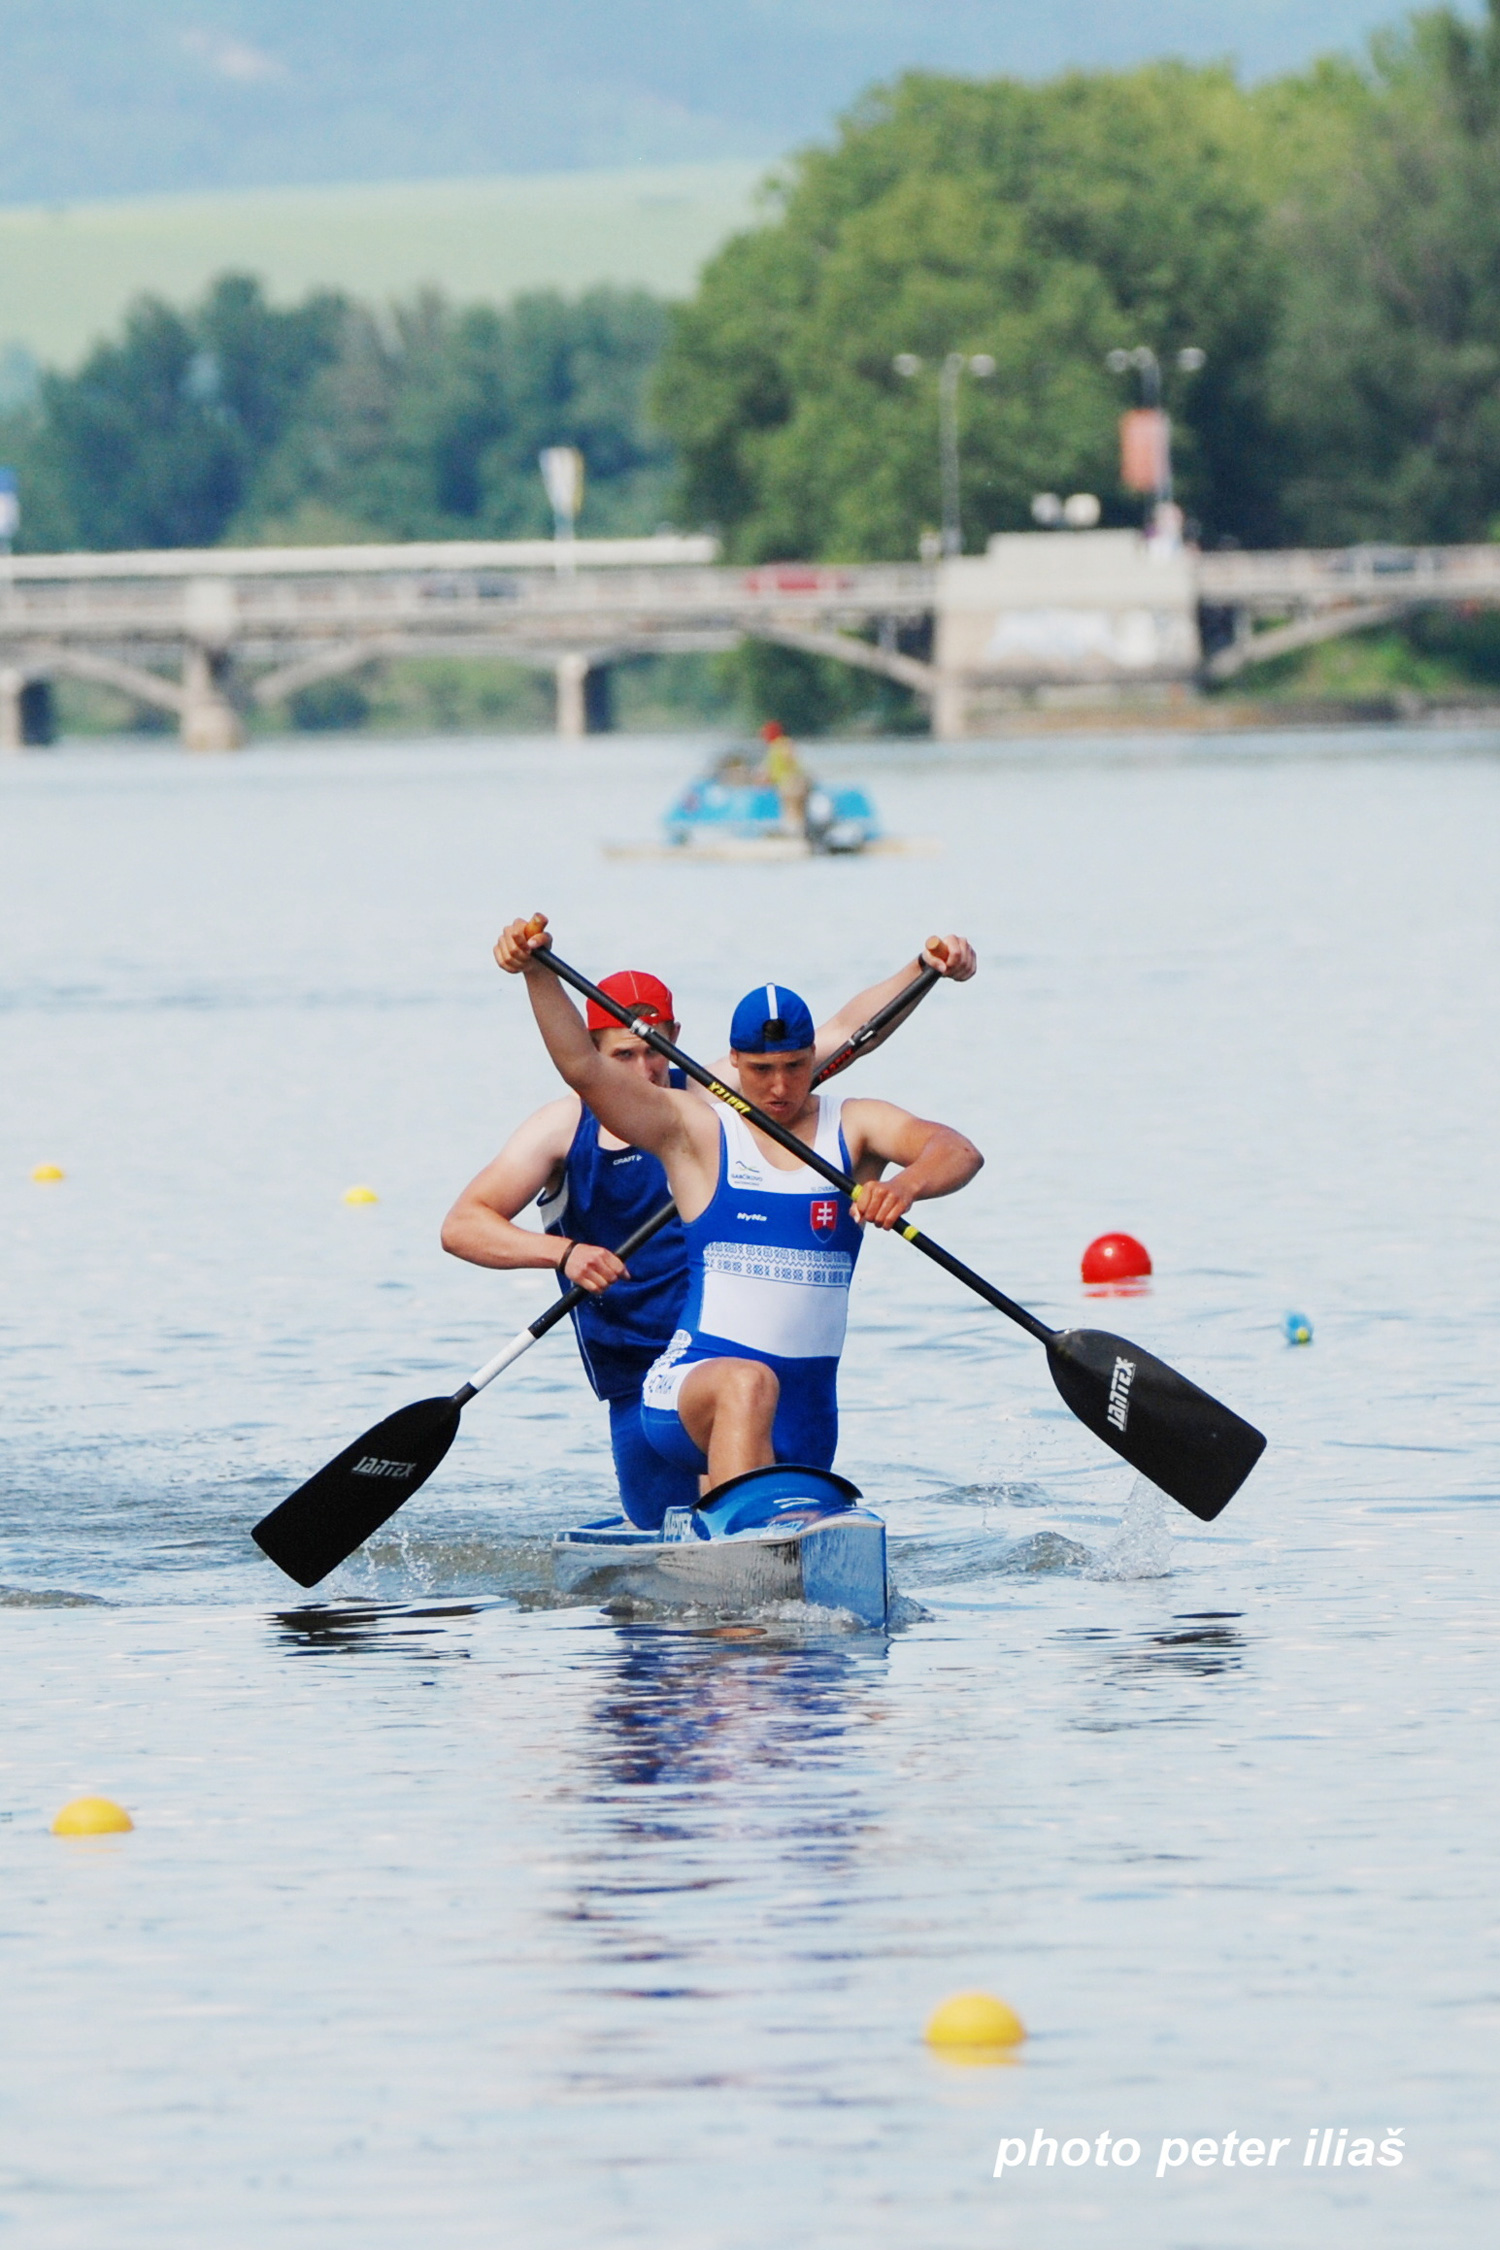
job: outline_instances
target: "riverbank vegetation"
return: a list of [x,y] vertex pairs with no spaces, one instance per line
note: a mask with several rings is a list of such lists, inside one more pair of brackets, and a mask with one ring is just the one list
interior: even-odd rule
[[[1179,495],[1205,544],[1259,545],[1486,540],[1500,532],[1500,0],[1477,23],[1444,9],[1408,18],[1367,53],[1248,89],[1228,71],[1171,63],[1029,83],[912,74],[865,97],[831,141],[785,166],[759,225],[725,245],[680,306],[621,290],[459,308],[432,294],[380,312],[326,292],[281,309],[248,277],[225,277],[196,308],[146,302],[72,374],[50,373],[0,420],[0,455],[20,471],[23,542],[31,548],[537,534],[549,523],[534,458],[543,444],[576,443],[588,462],[587,533],[647,532],[666,520],[715,527],[734,559],[912,556],[938,517],[935,366],[948,351],[990,355],[994,375],[963,380],[963,499],[966,544],[1028,525],[1035,492],[1095,491],[1108,524],[1139,521],[1140,505],[1119,483],[1115,429],[1136,378],[1109,372],[1109,351],[1148,343],[1166,367]],[[758,651],[718,669],[725,707],[777,701],[803,725],[890,721],[883,684],[783,652]],[[1364,667],[1491,683],[1491,634],[1461,623],[1384,635],[1380,659],[1358,649],[1284,665],[1267,686]],[[1196,372],[1177,367],[1187,345],[1206,355]]]
[[[994,378],[964,381],[964,514],[971,547],[993,530],[1026,528],[1034,492],[1093,489],[1113,522],[1139,519],[1118,481],[1114,424],[1136,378],[1107,371],[1108,351],[1148,343],[1166,367],[1180,496],[1207,542],[1253,545],[1487,539],[1500,516],[1500,0],[1477,26],[1444,10],[1419,16],[1377,42],[1365,64],[1337,61],[1249,90],[1224,71],[1165,63],[1129,73],[1073,74],[1040,86],[911,76],[868,97],[831,146],[789,168],[772,222],[731,242],[707,268],[695,299],[676,312],[658,389],[659,411],[681,450],[687,513],[717,521],[743,555],[908,555],[936,514],[934,367],[950,349],[994,358]],[[1190,345],[1207,354],[1201,372],[1177,372],[1176,353]],[[901,353],[924,357],[915,381],[895,371]]]
[[288,310],[272,306],[255,278],[226,275],[189,309],[146,298],[133,307],[120,337],[100,343],[75,373],[44,373],[34,393],[0,422],[0,444],[19,471],[22,545],[32,550],[542,535],[552,526],[535,459],[545,444],[579,445],[591,470],[590,528],[599,533],[651,526],[668,505],[675,464],[667,436],[647,423],[646,392],[666,336],[667,308],[643,291],[593,290],[572,301],[547,291],[520,296],[507,307],[454,306],[433,292],[381,311],[320,291]]

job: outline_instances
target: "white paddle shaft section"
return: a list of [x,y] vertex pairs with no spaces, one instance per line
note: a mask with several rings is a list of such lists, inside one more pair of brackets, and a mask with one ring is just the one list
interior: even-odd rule
[[528,1327],[523,1330],[495,1356],[467,1379],[475,1393],[479,1392],[530,1349],[537,1340]]

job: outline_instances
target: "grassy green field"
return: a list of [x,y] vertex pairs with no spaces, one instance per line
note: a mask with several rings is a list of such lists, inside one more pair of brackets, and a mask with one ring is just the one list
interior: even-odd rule
[[183,302],[225,269],[252,272],[283,302],[323,283],[378,302],[431,283],[460,299],[505,300],[523,288],[554,287],[571,293],[601,282],[644,286],[668,297],[686,295],[702,262],[728,235],[750,222],[764,165],[738,160],[717,163],[368,185],[170,196],[0,210],[0,353],[19,345],[46,364],[73,365],[94,339],[114,327],[129,299],[145,289]]

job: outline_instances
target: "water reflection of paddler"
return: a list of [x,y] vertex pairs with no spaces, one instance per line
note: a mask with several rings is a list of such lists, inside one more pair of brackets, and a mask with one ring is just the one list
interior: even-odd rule
[[[789,1646],[772,1638],[744,1638],[758,1629],[741,1626],[689,1632],[642,1621],[618,1627],[618,1652],[582,1736],[582,1755],[614,1785],[691,1787],[741,1780],[755,1768],[783,1762],[787,1752],[778,1721],[803,1748],[814,1734],[826,1759],[852,1720],[862,1744],[870,1711],[864,1690],[877,1683],[887,1663],[884,1645],[848,1650],[835,1639]],[[842,1811],[831,1823],[830,1833],[845,1849],[851,1831]],[[806,1845],[806,1807],[798,1805],[798,1834]]]
[[[675,1220],[632,1255],[628,1271],[613,1250],[667,1201],[670,1191],[664,1166],[654,1154],[611,1131],[589,1105],[572,1092],[537,1109],[460,1195],[443,1223],[443,1248],[469,1262],[501,1270],[554,1269],[562,1285],[580,1284],[588,1294],[572,1317],[589,1385],[609,1409],[611,1445],[625,1512],[641,1528],[659,1527],[667,1506],[691,1505],[699,1493],[696,1473],[667,1463],[648,1443],[639,1423],[643,1379],[676,1333],[687,1292],[690,1259],[682,1225]],[[816,1032],[813,1052],[819,1065],[930,965],[957,982],[973,976],[976,958],[966,938],[950,934],[844,1005]],[[644,1041],[590,1003],[587,1035],[593,1053],[652,1085],[682,1090],[685,1082]],[[604,980],[602,989],[679,1038],[672,993],[660,980],[644,971],[622,971]],[[535,1202],[543,1231],[516,1224],[517,1214]],[[717,1070],[732,1082],[732,1063],[726,1059]]]
[[798,995],[772,983],[755,986],[734,1012],[730,1044],[737,1085],[762,1111],[856,1180],[858,1206],[728,1108],[619,1065],[599,1050],[563,986],[535,958],[548,943],[543,916],[508,924],[494,950],[501,968],[525,977],[535,1017],[557,1070],[606,1129],[660,1159],[683,1224],[688,1266],[687,1295],[678,1326],[645,1380],[639,1429],[665,1462],[716,1484],[776,1461],[830,1467],[837,1445],[836,1373],[844,1341],[848,1291],[864,1224],[893,1227],[916,1201],[953,1193],[975,1176],[983,1157],[963,1134],[888,1103],[815,1092],[816,1038],[810,1011]]

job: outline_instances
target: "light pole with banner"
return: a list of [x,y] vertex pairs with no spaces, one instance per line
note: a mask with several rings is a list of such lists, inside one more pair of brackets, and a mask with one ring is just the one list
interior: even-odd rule
[[562,571],[574,568],[573,542],[584,491],[585,465],[581,450],[571,446],[555,446],[541,450],[538,460],[547,495],[553,511],[557,569]]
[[[951,351],[940,362],[938,376],[941,505],[942,511],[941,554],[946,558],[963,553],[961,502],[958,395],[961,378],[965,371],[984,380],[994,376],[997,364],[992,354]],[[893,360],[894,371],[907,380],[920,374],[925,363],[919,355],[903,352]]]
[[16,472],[8,467],[0,466],[0,553],[9,553],[20,522],[20,505]]
[[[1175,549],[1182,537],[1182,515],[1175,502],[1171,456],[1171,422],[1162,405],[1162,365],[1155,351],[1145,344],[1130,348],[1118,347],[1107,353],[1105,364],[1112,373],[1123,374],[1132,369],[1140,373],[1142,405],[1126,411],[1120,420],[1121,480],[1126,489],[1151,495],[1153,502],[1150,529],[1152,536]],[[1175,353],[1175,366],[1185,373],[1195,373],[1206,364],[1206,352],[1190,345]]]

